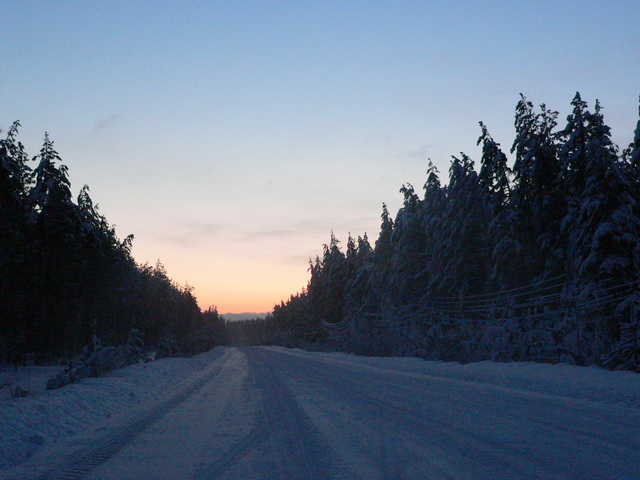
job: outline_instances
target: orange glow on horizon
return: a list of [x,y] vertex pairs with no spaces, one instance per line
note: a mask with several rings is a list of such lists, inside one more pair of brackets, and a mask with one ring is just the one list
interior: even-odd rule
[[[134,245],[136,256],[139,262],[141,258],[158,258],[165,267],[170,278],[179,285],[189,284],[193,289],[193,293],[202,311],[214,306],[220,314],[233,313],[270,313],[275,305],[287,300],[291,295],[299,292],[308,284],[308,264],[302,260],[286,263],[278,260],[262,259],[260,263],[249,257],[236,255],[213,254],[201,250],[173,248],[160,249],[157,244],[148,244],[144,250],[141,241]],[[162,258],[171,258],[170,262],[165,262]]]

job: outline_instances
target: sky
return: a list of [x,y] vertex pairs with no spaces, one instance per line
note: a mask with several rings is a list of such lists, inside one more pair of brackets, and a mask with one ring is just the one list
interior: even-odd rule
[[214,305],[222,312],[266,312],[307,285],[309,259],[321,254],[332,230],[345,248],[347,237],[368,234],[372,244],[378,236],[383,201],[394,216],[403,201],[399,188],[409,182],[421,193],[429,158],[434,162],[446,184],[451,156],[464,152],[477,162],[480,158],[478,121],[482,121],[507,153],[514,139],[513,118],[520,92],[533,102],[559,111],[561,127],[577,90],[592,108],[598,98],[615,142],[626,148],[637,122],[640,87],[640,4],[637,0],[581,1],[264,1],[0,1],[0,36],[3,62],[0,68],[0,128],[5,132],[15,119],[21,122],[20,138],[30,155],[36,156],[48,131],[70,174],[74,196],[87,183],[93,199],[121,238],[134,233],[133,255],[140,264],[162,262],[171,278],[180,285],[189,282],[202,309]]

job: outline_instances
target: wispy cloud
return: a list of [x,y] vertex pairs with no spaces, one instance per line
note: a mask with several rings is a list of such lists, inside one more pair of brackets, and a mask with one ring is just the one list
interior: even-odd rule
[[217,236],[223,231],[225,227],[222,223],[216,222],[190,222],[185,225],[187,231],[193,235],[201,237],[206,237]]
[[264,238],[285,238],[299,233],[302,229],[289,228],[284,229],[277,229],[257,230],[253,230],[243,235],[243,238],[249,240],[249,239]]
[[184,247],[193,247],[209,240],[220,236],[226,228],[224,224],[213,222],[191,222],[183,225],[179,228],[174,233],[169,235],[163,234],[160,238],[165,241]]
[[101,119],[95,123],[92,127],[90,131],[89,136],[96,136],[108,130],[120,121],[122,117],[119,115],[113,114],[109,116]]
[[433,147],[427,144],[425,144],[416,149],[408,150],[402,152],[397,155],[399,159],[421,159],[426,160],[428,156],[429,150]]

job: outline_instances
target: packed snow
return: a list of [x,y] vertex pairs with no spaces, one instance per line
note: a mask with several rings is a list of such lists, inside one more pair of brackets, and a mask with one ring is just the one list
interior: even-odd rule
[[[640,374],[564,365],[483,362],[464,365],[411,358],[370,358],[338,353],[323,353],[275,347],[233,348],[220,347],[192,358],[169,358],[133,365],[100,378],[86,379],[55,391],[38,391],[26,398],[0,399],[0,478],[185,479],[281,478],[364,479],[462,478],[513,478],[640,479]],[[37,376],[32,366],[31,380]]]
[[112,417],[130,412],[141,405],[145,405],[179,388],[191,377],[199,375],[223,353],[219,348],[192,358],[165,358],[149,363],[140,363],[111,373],[101,378],[88,378],[57,390],[45,391],[46,380],[61,371],[64,367],[24,367],[30,374],[18,372],[18,382],[24,390],[29,388],[28,381],[32,382],[31,396],[26,398],[2,399],[0,405],[0,472],[12,466],[22,463],[36,452],[44,449],[62,438],[71,436],[99,424]]

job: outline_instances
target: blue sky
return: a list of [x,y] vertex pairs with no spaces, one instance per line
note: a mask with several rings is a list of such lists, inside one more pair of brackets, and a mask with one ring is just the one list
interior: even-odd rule
[[479,120],[485,121],[493,137],[508,151],[513,139],[513,113],[521,91],[532,101],[559,110],[562,123],[576,90],[592,105],[599,97],[615,140],[622,148],[630,142],[637,118],[640,89],[640,3],[631,1],[453,2],[300,2],[0,1],[3,59],[0,75],[0,127],[5,131],[16,118],[22,122],[21,139],[33,156],[37,153],[47,130],[70,171],[74,193],[88,183],[93,197],[121,237],[134,233],[134,255],[140,263],[162,260],[174,281],[191,283],[202,306],[217,304],[221,311],[265,311],[306,285],[308,257],[319,254],[332,229],[345,244],[348,233],[378,237],[382,201],[395,213],[401,203],[400,186],[409,181],[419,190],[424,182],[428,157],[434,161],[446,180],[450,156],[463,151],[478,161]]

